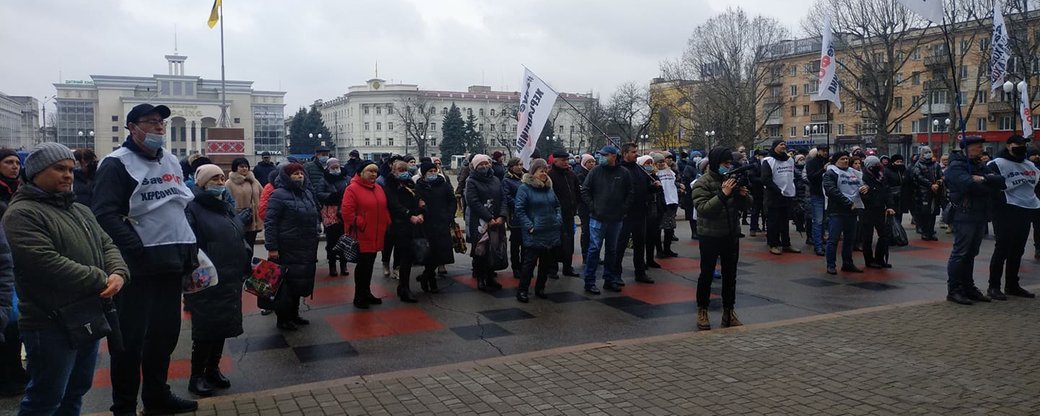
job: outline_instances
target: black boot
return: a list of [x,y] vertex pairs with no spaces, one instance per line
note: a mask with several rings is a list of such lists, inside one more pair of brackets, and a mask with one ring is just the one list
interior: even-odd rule
[[191,360],[191,374],[188,386],[188,390],[193,394],[204,397],[212,396],[214,392],[204,376],[206,366],[208,362],[210,350],[209,344],[197,341],[193,341],[192,345]]
[[338,276],[338,275],[335,258],[330,258],[329,261],[329,276],[335,277]]
[[436,274],[429,276],[427,283],[429,285],[430,293],[439,293],[439,290],[437,281]]
[[349,275],[349,273],[347,269],[347,264],[348,262],[344,259],[340,259],[340,274],[345,277]]
[[226,389],[231,387],[230,381],[222,373],[219,367],[223,349],[223,339],[213,344],[205,371],[205,380],[213,387],[222,389]]
[[407,287],[399,286],[397,290],[397,294],[400,301],[407,303],[416,303],[417,301],[413,296],[410,291]]

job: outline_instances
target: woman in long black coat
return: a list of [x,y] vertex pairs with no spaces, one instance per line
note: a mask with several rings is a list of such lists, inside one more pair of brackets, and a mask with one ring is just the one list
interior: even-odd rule
[[438,266],[454,263],[454,243],[451,235],[450,224],[455,221],[457,206],[453,188],[440,173],[439,169],[432,163],[423,162],[420,166],[421,178],[416,185],[416,191],[425,204],[425,213],[422,228],[425,237],[429,243],[430,251],[423,274],[418,278],[424,292],[438,292],[435,272]]
[[414,256],[412,248],[412,239],[418,236],[416,232],[423,224],[425,211],[418,195],[415,191],[415,186],[407,163],[401,159],[394,159],[391,163],[391,172],[384,180],[384,191],[386,195],[388,209],[390,213],[391,224],[387,233],[389,238],[385,245],[393,245],[396,258],[399,263],[399,278],[397,290],[397,295],[402,302],[411,303],[417,302],[410,290],[410,274]]
[[307,182],[307,176],[302,165],[295,163],[290,163],[281,168],[274,185],[275,189],[268,202],[264,221],[265,247],[269,252],[268,259],[287,269],[274,301],[258,298],[258,306],[262,309],[274,309],[277,316],[277,328],[284,330],[297,330],[300,325],[308,325],[309,321],[299,316],[299,302],[301,297],[309,296],[313,293],[318,249],[318,226],[320,219],[319,208]]
[[196,186],[192,188],[195,198],[186,208],[187,219],[195,235],[199,249],[211,259],[217,271],[218,285],[193,293],[183,295],[187,309],[191,314],[192,330],[191,376],[188,390],[199,396],[212,396],[214,388],[229,388],[231,383],[220,373],[219,366],[225,339],[242,335],[242,287],[245,275],[249,273],[252,250],[245,240],[245,222],[251,222],[252,216],[251,212],[235,215],[234,208],[225,198],[225,177],[218,166],[210,164],[201,166],[196,172]]

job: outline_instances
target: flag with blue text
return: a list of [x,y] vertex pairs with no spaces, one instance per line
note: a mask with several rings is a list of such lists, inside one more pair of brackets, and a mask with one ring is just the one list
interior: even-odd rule
[[524,76],[521,83],[520,100],[517,116],[517,134],[515,144],[515,155],[520,158],[525,169],[529,168],[531,157],[541,133],[558,96],[559,95],[543,81],[528,69],[524,67]]

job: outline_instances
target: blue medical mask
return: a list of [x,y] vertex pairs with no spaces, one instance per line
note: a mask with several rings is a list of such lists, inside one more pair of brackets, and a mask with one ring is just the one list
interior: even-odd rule
[[331,157],[326,156],[322,156],[318,158],[318,160],[319,162],[324,165],[329,159]]
[[145,137],[143,141],[143,146],[152,151],[156,151],[163,147],[165,143],[165,137],[162,135],[151,133],[146,133]]
[[442,177],[438,174],[429,174],[425,176],[426,181],[431,183],[434,182],[438,181]]
[[609,162],[606,156],[602,155],[597,155],[596,158],[597,164],[600,166],[604,166],[608,165]]
[[397,175],[397,179],[400,181],[408,181],[413,176],[408,172],[402,172],[398,174]]
[[225,192],[227,186],[221,185],[211,185],[206,187],[206,191],[210,194],[219,197]]
[[649,172],[647,173],[652,173],[654,169],[654,167],[649,165],[644,165],[643,167],[644,171]]
[[719,173],[719,174],[724,175],[728,173],[730,169],[729,167],[722,165],[720,165],[718,169]]
[[408,172],[414,175],[416,173],[417,169],[417,167],[415,166],[409,166],[408,168]]

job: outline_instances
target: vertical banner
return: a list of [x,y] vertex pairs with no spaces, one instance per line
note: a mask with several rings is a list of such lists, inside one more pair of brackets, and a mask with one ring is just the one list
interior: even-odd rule
[[991,52],[990,66],[991,98],[1005,81],[1008,60],[1010,56],[1009,49],[1009,38],[1007,30],[1002,14],[1002,2],[998,0],[994,0],[993,19],[993,26],[990,50]]
[[529,168],[531,157],[541,133],[558,96],[556,92],[552,89],[542,80],[525,67],[523,79],[521,83],[523,87],[520,93],[520,102],[517,117],[518,121],[515,153],[521,160],[525,169]]
[[908,9],[929,20],[934,23],[939,24],[943,23],[944,11],[944,4],[943,0],[896,0],[901,4]]
[[1032,135],[1032,125],[1031,106],[1029,93],[1029,89],[1025,81],[1017,83],[1020,97],[1019,111],[1022,124],[1022,136],[1028,138]]
[[837,65],[835,58],[835,51],[833,45],[833,37],[830,17],[827,17],[822,35],[822,42],[820,60],[820,67],[818,77],[818,93],[817,98],[813,101],[829,101],[835,104],[840,111],[842,106],[839,94],[839,82],[836,75]]

